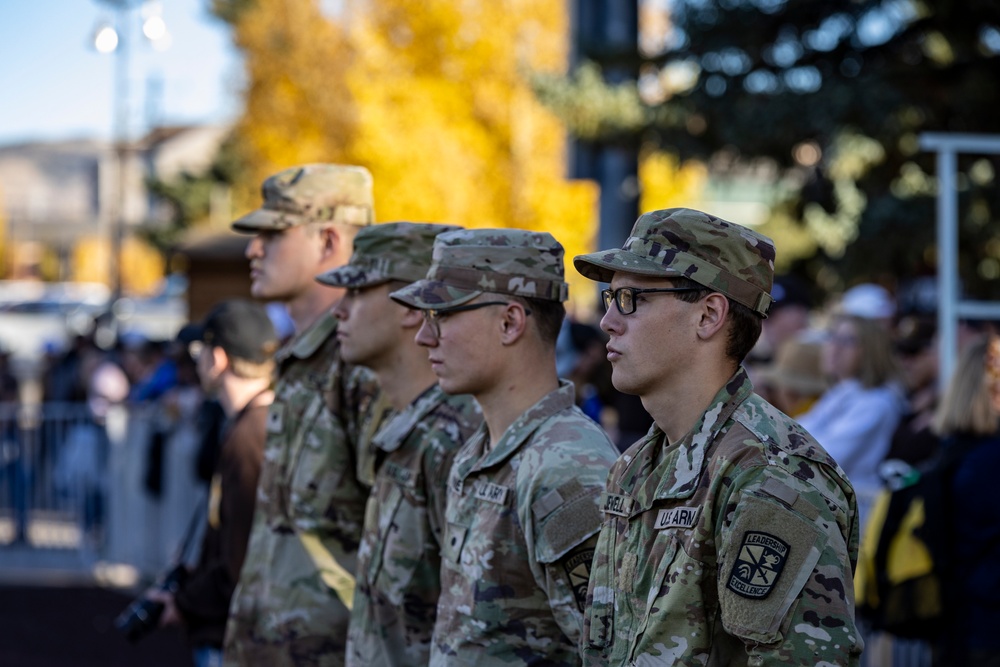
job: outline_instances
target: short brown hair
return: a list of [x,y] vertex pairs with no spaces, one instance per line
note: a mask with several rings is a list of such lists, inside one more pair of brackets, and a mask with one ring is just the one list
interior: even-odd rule
[[268,360],[262,363],[260,363],[238,357],[229,357],[230,368],[234,375],[240,378],[250,380],[272,378],[275,370],[275,364],[273,360]]
[[[726,354],[739,365],[752,350],[761,334],[762,328],[762,319],[751,309],[726,296],[729,303],[729,328],[727,332]],[[698,289],[697,291],[678,293],[677,298],[688,303],[694,303],[704,298],[715,291],[687,278],[682,278],[671,281],[672,286]]]
[[516,296],[510,295],[509,299],[521,304],[530,314],[529,319],[534,319],[541,339],[546,345],[555,346],[566,314],[565,306],[562,302],[539,298]]

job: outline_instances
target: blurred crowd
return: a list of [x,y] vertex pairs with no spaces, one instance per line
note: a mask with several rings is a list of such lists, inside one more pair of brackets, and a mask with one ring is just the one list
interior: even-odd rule
[[[917,467],[930,461],[939,451],[943,436],[931,427],[940,402],[936,300],[924,281],[917,281],[896,295],[876,284],[859,284],[821,305],[814,301],[812,287],[792,276],[777,277],[771,314],[764,322],[761,340],[746,362],[758,392],[801,424],[825,447],[845,471],[858,493],[862,525],[893,461]],[[996,331],[995,323],[987,321],[960,321],[958,328],[958,351]]]
[[[860,284],[821,303],[815,287],[793,275],[775,278],[772,307],[759,340],[745,363],[757,393],[802,424],[831,453],[850,478],[858,495],[862,527],[871,502],[898,461],[914,467],[928,462],[939,452],[943,436],[931,426],[940,403],[936,301],[925,282],[919,281],[896,297],[878,284]],[[92,335],[77,335],[65,350],[47,349],[41,381],[43,402],[85,405],[93,426],[99,429],[112,406],[155,406],[156,424],[146,452],[144,487],[154,499],[162,493],[164,444],[176,427],[195,423],[202,439],[198,454],[191,463],[198,479],[208,483],[217,454],[223,414],[216,401],[202,391],[190,350],[192,325],[186,326],[173,340],[155,341],[135,335],[121,337],[110,350],[99,346]],[[607,430],[622,451],[648,430],[652,421],[637,397],[616,391],[611,382],[611,367],[606,357],[607,336],[595,323],[566,317],[556,347],[558,375],[574,382],[578,407]],[[97,479],[96,470],[104,464],[106,445],[92,446],[79,431],[57,464],[56,481],[77,477]],[[18,379],[12,371],[9,355],[0,353],[0,403],[15,404],[19,399]],[[958,330],[959,351],[997,330],[994,322],[961,321]],[[286,339],[291,334],[287,316],[279,304],[267,308],[277,331]]]

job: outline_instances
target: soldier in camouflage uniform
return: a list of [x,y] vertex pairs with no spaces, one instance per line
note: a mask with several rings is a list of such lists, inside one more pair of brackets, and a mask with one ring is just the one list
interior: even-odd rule
[[347,665],[361,667],[393,666],[416,667],[429,664],[431,638],[440,591],[440,568],[448,469],[458,449],[483,421],[476,402],[468,395],[449,396],[440,389],[425,352],[413,339],[423,320],[421,313],[389,300],[389,293],[425,276],[429,267],[434,240],[438,233],[460,229],[456,226],[400,222],[368,227],[357,234],[350,264],[317,277],[321,283],[348,289],[333,310],[339,321],[337,333],[344,361],[372,369],[396,414],[375,434],[376,474],[365,517],[364,530],[358,556],[357,583],[348,637]]
[[698,211],[671,209],[641,215],[623,247],[575,257],[576,269],[593,280],[612,283],[603,293],[607,311],[600,325],[609,334],[608,357],[613,366],[613,383],[619,390],[639,395],[656,422],[647,435],[624,453],[611,471],[602,504],[604,519],[591,576],[582,651],[587,665],[857,665],[863,644],[854,622],[853,572],[858,546],[855,493],[842,470],[814,439],[795,422],[756,395],[740,363],[756,341],[769,306],[775,252],[772,241],[752,231]]
[[425,320],[416,341],[425,347],[442,389],[450,394],[471,393],[482,408],[485,424],[458,452],[449,476],[439,604],[431,649],[430,665],[578,665],[583,606],[600,516],[597,503],[609,468],[618,453],[600,428],[574,405],[573,384],[558,379],[555,369],[555,343],[563,317],[567,286],[563,278],[563,248],[550,234],[507,229],[458,231],[438,235],[428,278],[391,294],[395,300],[423,311]]
[[315,282],[315,276],[344,264],[349,259],[354,234],[373,220],[371,175],[362,167],[316,164],[285,170],[267,179],[263,186],[264,206],[233,223],[234,230],[255,235],[247,246],[253,297],[286,303],[297,334],[276,355],[278,380],[267,424],[268,432],[252,532],[240,579],[232,601],[224,648],[226,665],[325,666],[343,665],[354,582],[353,576],[368,490],[355,477],[358,418],[372,385],[369,372],[344,366],[335,334],[337,323],[330,310],[341,294]]

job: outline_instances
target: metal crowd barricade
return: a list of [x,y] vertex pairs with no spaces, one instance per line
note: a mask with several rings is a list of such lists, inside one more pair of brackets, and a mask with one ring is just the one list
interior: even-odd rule
[[[194,462],[200,442],[193,421],[180,419],[166,426],[157,404],[112,407],[103,420],[95,420],[86,403],[48,403],[30,406],[0,402],[0,569],[71,569],[86,572],[103,563],[125,564],[142,576],[155,576],[172,559],[181,535],[204,489],[195,478]],[[159,496],[151,494],[146,485],[153,432],[162,433],[164,486]]]
[[12,403],[0,404],[0,537],[0,543],[60,549],[98,548],[102,540],[104,501],[102,478],[107,452],[102,429],[91,417],[86,405],[81,403],[52,403],[32,406]]

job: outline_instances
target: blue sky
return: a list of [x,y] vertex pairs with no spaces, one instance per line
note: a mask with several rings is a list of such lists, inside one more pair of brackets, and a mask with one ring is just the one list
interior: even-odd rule
[[[108,4],[94,0],[4,0],[0,5],[0,145],[35,140],[110,137],[114,128],[115,66],[116,55],[99,54],[91,45],[95,28],[102,19],[114,23],[114,12]],[[135,9],[129,11],[133,36],[129,58],[129,132],[134,138],[148,129],[151,120],[159,124],[219,122],[233,118],[238,111],[241,70],[238,53],[232,48],[227,26],[207,13],[208,0],[161,0],[162,14],[172,38],[168,50],[157,52],[141,34],[138,0],[131,0]]]

